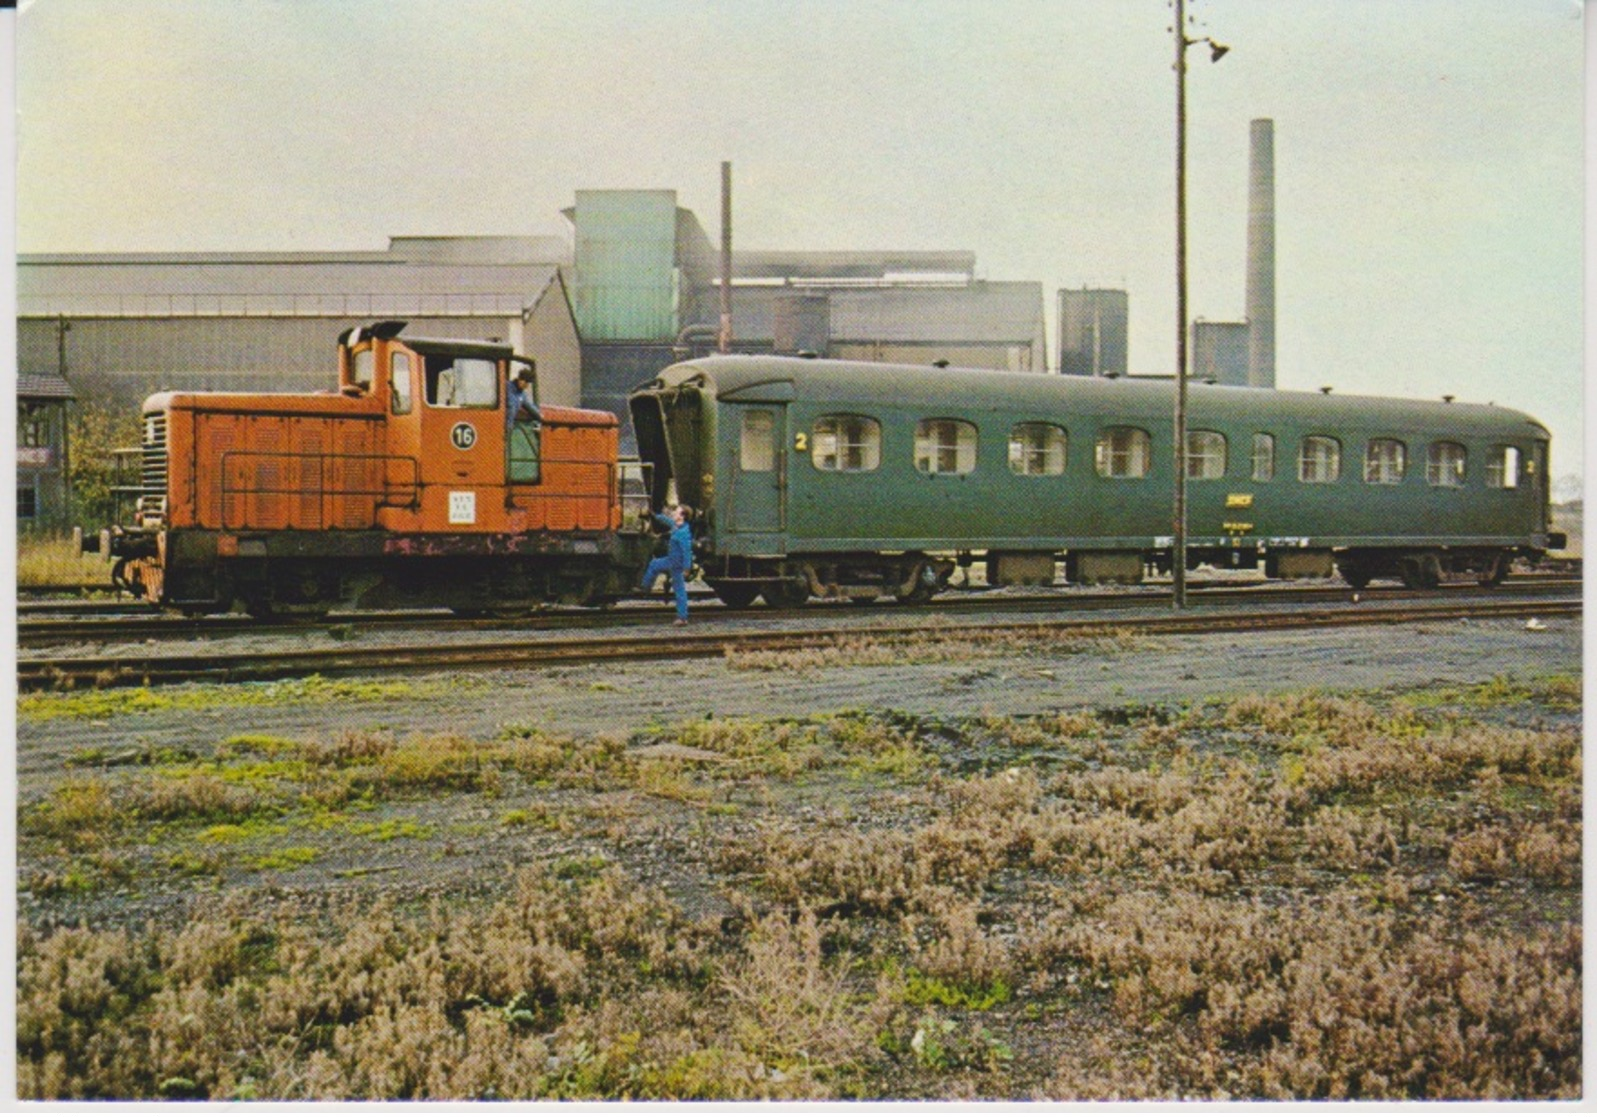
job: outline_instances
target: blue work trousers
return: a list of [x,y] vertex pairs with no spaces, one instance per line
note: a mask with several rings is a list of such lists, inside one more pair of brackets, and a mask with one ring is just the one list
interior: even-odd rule
[[681,619],[688,619],[688,599],[685,578],[685,570],[671,567],[669,558],[663,556],[650,560],[643,577],[642,586],[646,593],[651,589],[657,577],[663,573],[669,573],[675,597],[677,616]]

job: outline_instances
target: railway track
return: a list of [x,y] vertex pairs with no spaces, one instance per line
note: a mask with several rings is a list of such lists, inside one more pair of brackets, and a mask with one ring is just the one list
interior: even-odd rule
[[[469,619],[441,610],[336,613],[317,619],[258,619],[239,614],[187,618],[169,615],[139,603],[86,602],[84,611],[72,611],[70,602],[19,606],[18,645],[24,648],[56,647],[67,644],[155,640],[174,641],[278,631],[290,633],[357,625],[362,632],[431,630],[436,631],[541,631],[612,629],[659,623],[660,609],[638,603],[606,611],[568,609],[543,612],[516,619]],[[818,602],[794,609],[713,607],[714,615],[771,619],[808,616],[839,608],[858,618],[931,611],[957,614],[1049,611],[1078,612],[1169,603],[1170,593],[1156,584],[1118,591],[1081,593],[1069,591],[993,594],[979,590],[946,592],[928,606],[908,607],[889,602],[871,606]],[[1205,602],[1254,602],[1264,604],[1309,604],[1347,600],[1353,592],[1341,584],[1309,587],[1253,583],[1199,583],[1189,587],[1194,600]],[[1497,590],[1484,591],[1470,583],[1446,587],[1438,591],[1411,591],[1396,587],[1371,587],[1359,593],[1363,600],[1429,600],[1437,595],[1579,593],[1579,581],[1559,577],[1517,576]]]
[[[1580,595],[1505,599],[1471,595],[1452,600],[1351,602],[1345,590],[1338,606],[1290,606],[1272,609],[1230,608],[1173,613],[1156,608],[1112,616],[952,622],[940,615],[894,624],[867,623],[858,609],[827,617],[812,609],[808,615],[820,623],[800,627],[719,629],[707,624],[689,631],[661,630],[659,613],[650,618],[654,629],[645,633],[567,636],[532,630],[513,638],[454,644],[393,643],[271,651],[217,649],[170,651],[145,649],[102,656],[35,656],[18,659],[19,688],[139,685],[199,680],[224,681],[260,680],[317,674],[326,675],[518,666],[547,666],[610,661],[722,656],[730,650],[779,651],[833,647],[841,640],[866,640],[890,646],[942,635],[999,640],[1021,634],[1045,634],[1065,640],[1124,633],[1147,635],[1252,631],[1502,618],[1577,616],[1583,610]],[[845,614],[852,620],[846,624],[825,623]],[[765,619],[785,620],[768,611]]]

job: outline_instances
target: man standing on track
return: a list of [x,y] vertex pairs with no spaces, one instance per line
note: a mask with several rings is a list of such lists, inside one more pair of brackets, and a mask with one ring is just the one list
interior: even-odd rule
[[650,561],[642,579],[642,589],[648,593],[660,574],[669,573],[675,596],[677,615],[674,624],[680,626],[688,624],[688,602],[686,586],[686,574],[692,564],[692,537],[691,524],[693,509],[685,504],[679,504],[673,510],[671,515],[657,514],[654,520],[670,530],[667,555]]

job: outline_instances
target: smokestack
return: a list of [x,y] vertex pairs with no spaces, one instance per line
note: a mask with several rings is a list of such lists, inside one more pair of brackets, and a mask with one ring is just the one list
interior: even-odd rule
[[1247,245],[1246,315],[1248,323],[1248,353],[1247,384],[1253,387],[1275,388],[1275,217],[1273,161],[1273,120],[1256,119],[1251,122],[1250,137],[1249,206]]
[[731,293],[732,271],[731,184],[731,162],[722,161],[721,231],[722,235],[720,301],[720,327],[718,337],[718,352],[725,354],[730,352],[733,338]]

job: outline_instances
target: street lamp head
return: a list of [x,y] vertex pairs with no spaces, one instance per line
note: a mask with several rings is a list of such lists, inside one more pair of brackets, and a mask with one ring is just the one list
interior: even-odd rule
[[1228,47],[1211,39],[1207,40],[1211,48],[1211,62],[1217,62],[1231,49]]

